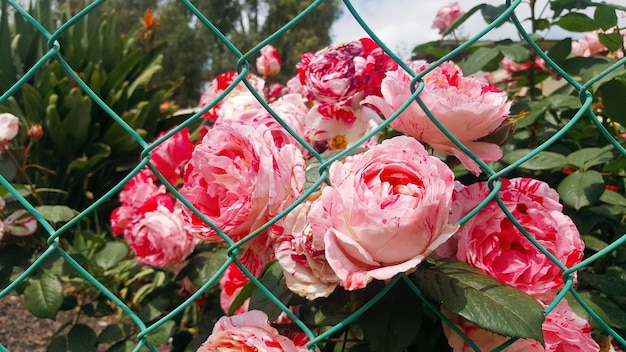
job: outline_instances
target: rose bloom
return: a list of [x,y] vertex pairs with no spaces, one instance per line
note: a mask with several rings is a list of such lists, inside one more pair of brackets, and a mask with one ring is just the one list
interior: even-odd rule
[[282,58],[276,49],[269,45],[265,45],[260,51],[261,56],[257,58],[256,62],[256,66],[257,70],[262,76],[267,77],[272,77],[276,75],[280,72],[282,62]]
[[[609,34],[614,32],[614,28],[603,32],[599,30],[588,32],[581,38],[577,40],[572,40],[572,55],[580,57],[587,57],[594,56],[605,55],[609,53],[608,48],[603,45],[599,40],[599,34],[604,33]],[[624,55],[623,51],[620,49],[614,53],[615,58],[621,59]],[[626,34],[623,34],[624,40],[626,40]]]
[[443,35],[449,26],[457,19],[462,16],[465,12],[460,6],[458,2],[453,2],[440,8],[437,13],[434,21],[431,28],[437,29],[439,30],[439,34]]
[[[296,199],[300,195],[304,182],[304,157],[294,145],[286,145],[279,149],[274,145],[271,131],[261,126],[255,128],[243,125],[236,128],[225,126],[216,126],[208,131],[201,143],[197,145],[185,170],[184,183],[180,192],[191,204],[232,239],[239,240],[268,221]],[[183,207],[184,219],[193,233],[208,241],[224,242],[220,235],[187,207]]]
[[124,232],[124,236],[126,241],[135,254],[138,263],[158,267],[170,267],[183,261],[193,250],[197,240],[185,230],[183,221],[179,210],[175,210],[159,204],[154,211],[145,212],[137,219],[127,226]]
[[358,103],[364,96],[373,95],[380,95],[380,84],[386,71],[395,69],[397,65],[374,41],[368,38],[362,39],[325,48],[314,54],[308,53],[302,55],[302,60],[297,66],[300,82],[309,99],[325,103],[345,103],[349,104]]
[[[507,119],[511,103],[508,100],[507,94],[474,77],[464,77],[460,68],[448,60],[423,77],[425,87],[419,96],[440,123],[479,158],[486,162],[499,160],[502,156],[502,151],[497,144],[482,141],[478,139],[488,136],[500,127]],[[453,155],[461,161],[468,171],[477,176],[481,171],[479,165],[455,145],[428,117],[418,104],[414,101],[390,124],[393,128],[426,143],[436,151],[446,155]],[[411,97],[410,89],[412,76],[401,68],[388,72],[382,83],[382,97],[370,96],[364,99],[363,105],[375,107],[387,119]],[[429,66],[425,61],[415,61],[410,64],[419,73]]]
[[[194,146],[190,139],[190,134],[188,129],[184,128],[166,140],[158,146],[153,149],[150,161],[165,178],[171,184],[175,186],[182,176],[182,172],[185,165],[191,157]],[[166,133],[163,133],[159,136],[163,136]]]
[[274,243],[275,256],[282,268],[287,286],[291,291],[310,300],[330,295],[339,284],[340,280],[329,265],[325,257],[325,245],[323,239],[319,236],[313,236],[312,228],[308,220],[308,215],[313,203],[318,201],[307,200],[296,207],[277,225],[273,227],[272,232],[278,237]]
[[[501,351],[506,352],[589,352],[600,351],[600,347],[591,334],[592,329],[587,321],[577,316],[565,300],[561,300],[557,305],[547,316],[542,325],[545,348],[537,341],[529,339],[520,339]],[[445,315],[483,351],[492,351],[510,338],[501,336],[482,329],[458,315],[444,311]],[[443,329],[448,341],[454,352],[470,352],[474,351],[464,339],[450,328],[447,324],[443,323]]]
[[406,136],[399,136],[387,140],[363,153],[346,157],[345,161],[332,164],[329,170],[330,185],[322,189],[320,200],[312,205],[308,215],[314,244],[318,247],[323,240],[325,258],[345,288],[349,290],[363,288],[372,280],[387,280],[397,274],[414,269],[427,256],[452,235],[459,226],[448,221],[454,184],[452,171],[439,159],[429,156],[423,146],[414,139]]
[[[37,229],[37,221],[35,217],[30,214],[27,210],[19,209],[12,213],[2,221],[0,221],[0,241],[5,233],[15,236],[29,236],[35,233]],[[4,206],[4,200],[0,197],[0,212]]]
[[[357,110],[343,104],[337,104],[323,103],[318,104],[311,108],[306,117],[306,126],[304,135],[307,142],[315,149],[320,152],[327,150],[338,150],[345,149],[352,146],[363,137],[379,126],[382,121],[375,111],[367,107],[358,107]],[[364,143],[361,147],[368,148],[378,143],[377,135],[375,135]]]
[[3,153],[6,144],[17,135],[19,126],[19,119],[12,114],[8,113],[0,113],[0,153]]
[[245,352],[259,351],[268,352],[295,352],[299,351],[293,341],[279,333],[276,329],[271,326],[266,314],[261,311],[254,310],[244,313],[228,317],[224,316],[219,319],[214,326],[212,333],[204,343],[198,348],[198,352],[240,351]]
[[[273,138],[275,145],[280,148],[287,144],[292,144],[303,151],[305,150],[302,146],[258,101],[251,93],[243,93],[224,102],[220,108],[219,117],[215,125],[223,125],[235,127],[242,125],[248,125],[254,127],[263,126],[269,129]],[[275,101],[269,104],[273,111],[291,128],[299,135],[305,135],[305,120],[308,113],[308,109],[302,96],[298,94],[286,94]]]
[[163,205],[169,208],[173,208],[174,200],[166,195],[166,189],[164,185],[155,185],[155,175],[147,168],[141,171],[125,184],[119,196],[122,205],[112,211],[110,218],[113,236],[122,234],[128,225],[137,218],[147,211],[152,211],[156,209],[158,205]]
[[[448,257],[455,256],[458,260],[466,262],[484,272],[535,297],[563,286],[562,270],[525,237],[506,216],[494,200],[461,226],[456,236],[438,251],[440,255]],[[510,212],[525,229],[532,236],[564,265],[570,267],[580,262],[583,256],[584,245],[572,220],[562,213],[562,209],[557,192],[543,182],[528,178],[502,179],[502,188],[498,194]],[[490,193],[486,181],[464,187],[459,184],[454,196],[451,217],[451,221],[457,221],[474,209]]]
[[[231,263],[224,273],[219,283],[220,287],[220,304],[224,312],[228,313],[233,302],[243,288],[250,280],[240,268],[235,263]],[[254,249],[246,249],[239,260],[250,272],[254,277],[260,277],[264,269],[270,258],[256,253]],[[247,311],[249,299],[245,303],[235,311],[235,315]],[[246,245],[250,245],[253,240]]]
[[[201,96],[199,104],[202,109],[213,102],[219,95],[225,91],[238,76],[238,72],[224,72],[213,79]],[[252,74],[248,74],[246,77],[253,87],[259,92],[263,91],[265,84],[264,80]],[[224,99],[235,96],[244,92],[249,92],[247,87],[241,80],[229,93]],[[204,118],[209,119],[213,121],[217,120],[219,108],[221,101],[216,104],[203,115]]]

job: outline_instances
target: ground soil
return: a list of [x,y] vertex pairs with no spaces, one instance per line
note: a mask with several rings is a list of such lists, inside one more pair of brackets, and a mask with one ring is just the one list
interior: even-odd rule
[[22,297],[14,293],[12,293],[0,299],[0,343],[11,352],[45,352],[47,346],[60,328],[62,328],[66,323],[71,322],[78,316],[80,323],[89,325],[97,334],[106,326],[111,323],[111,317],[97,319],[78,314],[78,307],[73,310],[59,312],[56,320],[42,319],[33,316],[26,308]]

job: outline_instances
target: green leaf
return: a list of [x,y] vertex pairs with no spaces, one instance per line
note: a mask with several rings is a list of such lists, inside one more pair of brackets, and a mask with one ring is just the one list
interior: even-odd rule
[[66,336],[55,336],[57,337],[53,338],[49,345],[47,346],[46,351],[47,352],[67,352],[68,348]]
[[500,335],[521,338],[530,338],[543,343],[542,323],[543,319],[543,308],[536,299],[513,287],[505,284],[481,272],[465,263],[448,260],[437,261],[434,267],[421,267],[413,274],[417,286],[431,299],[436,302],[440,302],[445,309],[462,316],[471,322],[482,328]]
[[497,45],[498,50],[506,57],[516,62],[525,62],[529,60],[528,49],[519,43],[513,43],[506,45]]
[[[567,164],[567,160],[565,156],[558,153],[546,151],[542,151],[518,167],[521,168],[531,170],[548,170],[557,168],[561,168]],[[512,164],[533,151],[530,149],[517,149],[503,156],[503,161]]]
[[220,250],[215,252],[203,252],[191,258],[188,264],[184,269],[192,283],[199,288],[214,277],[214,276],[226,261],[228,257],[225,250]]
[[584,170],[588,170],[590,167],[608,162],[614,159],[613,155],[610,149],[604,148],[584,148],[567,155],[567,163],[577,167]]
[[136,346],[136,343],[129,340],[125,340],[115,344],[105,352],[133,352]]
[[250,298],[256,287],[253,282],[249,282],[244,285],[229,307],[228,314],[229,316],[234,314],[237,309],[242,306],[247,299]]
[[597,25],[603,30],[607,30],[613,27],[617,26],[617,17],[615,9],[611,7],[599,5],[596,8],[594,12],[594,20]]
[[168,320],[161,325],[148,335],[147,340],[149,343],[156,347],[162,345],[168,341],[169,337],[173,334],[175,327],[176,323],[172,320]]
[[626,293],[626,270],[618,266],[613,266],[608,268],[604,274],[596,274],[587,272],[583,272],[580,276],[580,280],[585,282],[602,292],[608,295],[619,296],[624,296]]
[[310,301],[300,305],[299,314],[300,319],[308,326],[329,326],[338,324],[349,316],[365,302],[373,297],[368,291],[372,290],[376,292],[383,288],[383,284],[378,287],[380,283],[371,283],[366,290],[352,291],[348,291],[338,286],[328,297],[320,298]]
[[17,173],[17,169],[16,166],[12,160],[7,157],[3,156],[5,155],[0,155],[0,175],[10,182],[13,181]]
[[482,47],[473,53],[464,61],[459,64],[462,70],[465,75],[469,75],[476,72],[480,70],[488,63],[497,58],[501,55],[500,50],[496,47],[492,48],[486,47]]
[[95,301],[94,302],[88,303],[82,306],[81,309],[85,314],[90,317],[95,317],[97,318],[107,316],[116,312],[114,310],[107,301]]
[[95,263],[103,269],[106,270],[110,269],[122,260],[125,259],[129,252],[127,245],[124,241],[117,241],[115,242],[107,242],[104,246],[95,256]]
[[584,14],[580,13],[568,13],[559,19],[555,24],[560,27],[566,30],[573,32],[587,32],[595,30],[599,28],[599,27],[593,19]]
[[623,125],[626,125],[626,111],[623,104],[626,93],[626,80],[620,79],[612,79],[602,84],[598,90],[602,99],[604,109],[604,113],[614,121]]
[[361,326],[363,330],[364,338],[369,344],[372,351],[402,352],[413,340],[419,333],[423,314],[423,308],[422,303],[411,289],[404,281],[400,280],[396,284],[391,290],[362,315]]
[[445,36],[451,33],[455,30],[470,17],[476,12],[488,5],[483,3],[484,4],[481,4],[477,5],[469,10],[464,14],[455,20],[446,30],[443,34]]
[[43,206],[39,206],[35,208],[43,218],[53,223],[65,222],[69,221],[80,213],[66,206],[58,205],[45,205]]
[[45,272],[39,279],[30,279],[28,282],[24,292],[24,298],[26,306],[33,315],[40,318],[46,318],[54,320],[63,302],[63,290],[60,282],[57,277]]
[[118,323],[116,324],[111,324],[105,327],[102,331],[98,337],[96,342],[100,344],[113,343],[120,341],[130,336],[132,332],[130,326],[126,324]]
[[589,249],[597,252],[602,250],[608,246],[609,245],[605,242],[601,240],[596,237],[588,235],[582,235],[581,238],[583,241],[585,245],[585,249]]
[[598,201],[604,190],[604,182],[602,176],[599,172],[593,170],[583,171],[578,170],[564,178],[559,184],[557,190],[562,200],[568,205],[578,210],[583,207],[590,205]]
[[[626,329],[626,311],[622,310],[619,306],[612,301],[602,296],[599,292],[591,291],[585,291],[578,293],[585,302],[598,316],[610,326],[621,329]],[[581,318],[585,318],[590,321],[592,327],[597,326],[597,327],[601,326],[587,313],[586,316],[581,314]]]
[[97,345],[97,337],[94,331],[88,326],[84,324],[75,324],[68,333],[67,338],[68,339],[69,351],[76,352],[87,352],[96,351]]
[[27,84],[24,84],[21,89],[24,110],[29,121],[41,124],[45,115],[46,106],[43,98],[37,89],[31,85]]
[[607,189],[605,189],[600,198],[600,202],[601,201],[608,204],[626,207],[626,197],[618,192]]
[[21,246],[15,245],[8,245],[4,246],[0,246],[0,264],[0,287],[5,287],[11,283],[13,275],[22,273],[30,264],[31,251]]
[[571,52],[572,46],[572,38],[566,38],[559,41],[549,50],[548,54],[551,59],[556,63],[560,65],[565,61]]
[[[266,267],[264,272],[259,279],[263,286],[283,303],[286,304],[291,298],[293,293],[287,288],[281,265],[276,261],[271,261]],[[249,310],[257,309],[265,312],[268,316],[270,321],[274,321],[279,316],[282,311],[268,296],[259,289],[255,289],[251,294],[249,306]]]
[[496,6],[484,4],[486,5],[481,9],[481,13],[486,23],[489,24],[493,23],[502,13],[506,11],[507,7],[506,5],[502,5]]
[[601,44],[605,46],[609,51],[614,52],[620,49],[623,45],[623,36],[616,32],[614,33],[599,33],[598,38]]

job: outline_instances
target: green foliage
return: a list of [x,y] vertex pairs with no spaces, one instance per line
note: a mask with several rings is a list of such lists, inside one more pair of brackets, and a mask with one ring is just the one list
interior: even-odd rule
[[513,287],[506,285],[490,276],[483,273],[465,263],[445,260],[437,262],[434,266],[420,269],[414,275],[418,286],[428,297],[437,302],[441,302],[442,307],[449,311],[461,315],[469,321],[484,329],[494,332],[500,335],[521,338],[528,338],[543,342],[542,324],[543,320],[543,308],[536,299]]
[[[153,83],[156,74],[162,70],[162,45],[146,50],[135,38],[117,35],[115,16],[88,14],[58,37],[62,49],[59,56],[72,68],[73,72],[67,72],[59,61],[53,60],[46,63],[39,63],[33,76],[11,97],[0,104],[0,112],[9,112],[19,117],[22,125],[20,135],[14,141],[14,152],[22,173],[5,167],[1,173],[18,184],[36,185],[35,194],[39,188],[54,187],[59,192],[42,192],[34,197],[42,206],[63,205],[73,209],[83,209],[113,186],[124,175],[120,171],[135,164],[141,149],[139,141],[130,136],[110,115],[115,114],[140,136],[152,139],[163,129],[159,126],[172,116],[160,110],[160,104],[169,99],[180,82],[164,82],[157,85]],[[1,80],[5,90],[15,83],[18,77],[35,65],[46,49],[43,35],[19,15],[14,15],[15,33],[0,37],[0,46],[11,46],[9,60],[0,61],[0,75],[8,79]],[[31,12],[48,16],[52,14],[49,1],[36,2]],[[79,78],[85,82],[104,103],[111,107],[112,112],[100,106],[76,79]],[[46,22],[54,29],[57,23],[66,22],[71,15],[68,9]],[[31,138],[25,131],[36,125],[43,126],[42,138]],[[10,32],[8,21],[10,11],[2,11],[1,32]],[[61,215],[59,207],[54,210],[42,208],[42,215],[47,218],[47,214]],[[49,219],[57,223],[61,219]]]

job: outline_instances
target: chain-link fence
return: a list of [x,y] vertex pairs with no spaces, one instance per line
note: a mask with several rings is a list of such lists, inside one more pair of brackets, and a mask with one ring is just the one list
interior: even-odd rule
[[[0,182],[37,220],[42,228],[49,234],[48,247],[25,271],[0,292],[0,298],[6,297],[28,278],[52,254],[60,256],[97,289],[103,293],[133,321],[141,331],[137,337],[139,342],[135,350],[147,349],[158,352],[158,348],[149,343],[148,338],[157,329],[180,313],[211,287],[217,284],[220,277],[231,263],[236,263],[255,285],[286,313],[311,340],[309,347],[313,349],[315,345],[344,328],[360,316],[384,296],[397,282],[405,281],[414,293],[416,300],[423,300],[424,304],[448,324],[453,325],[424,295],[406,275],[402,274],[396,276],[374,297],[348,317],[319,336],[311,330],[236,259],[238,248],[268,228],[312,194],[326,181],[330,165],[348,155],[374,135],[387,127],[400,110],[353,146],[326,160],[285,124],[281,123],[321,164],[319,177],[314,184],[304,191],[297,201],[272,220],[238,242],[233,241],[213,224],[160,175],[150,162],[151,151],[176,133],[202,118],[203,114],[217,104],[241,81],[254,93],[263,105],[273,116],[277,116],[246,77],[250,70],[248,61],[257,55],[265,45],[270,44],[320,5],[324,0],[316,1],[280,29],[244,54],[236,47],[188,0],[182,0],[188,8],[238,59],[233,67],[239,74],[225,91],[201,110],[153,143],[149,143],[128,124],[125,119],[114,112],[94,90],[67,62],[62,53],[58,38],[73,27],[85,16],[106,1],[97,0],[72,17],[52,34],[16,2],[9,0],[9,4],[47,39],[48,45],[47,52],[31,67],[26,67],[25,72],[15,84],[0,96],[0,103],[4,103],[18,92],[29,79],[51,61],[58,62],[66,74],[99,106],[142,147],[141,161],[122,181],[61,227],[57,228],[43,217],[32,203],[4,177],[0,177]],[[522,0],[506,2],[507,9],[481,31],[434,63],[431,67],[417,74],[377,37],[350,2],[345,0],[343,6],[384,51],[413,76],[412,99],[418,102],[432,120],[458,148],[471,157],[488,176],[491,193],[476,209],[458,222],[465,223],[491,201],[495,199],[515,224],[542,252],[562,269],[565,286],[545,311],[550,312],[567,294],[571,294],[598,323],[622,345],[626,347],[626,342],[577,292],[575,286],[575,275],[580,269],[593,265],[626,243],[626,234],[573,267],[568,267],[563,264],[539,243],[532,238],[507,210],[497,194],[502,185],[501,179],[558,141],[573,126],[583,119],[589,119],[594,127],[598,129],[610,144],[624,156],[626,151],[592,110],[593,96],[588,89],[626,64],[626,57],[582,84],[568,75],[558,64],[541,49],[522,25],[517,15]],[[229,257],[211,279],[181,305],[157,321],[148,325],[132,309],[100,282],[60,245],[60,239],[75,229],[82,220],[120,192],[125,184],[147,166],[151,168],[180,202],[191,209],[225,239],[229,246]],[[440,64],[464,52],[488,33],[505,21],[510,21],[516,26],[523,41],[556,73],[564,79],[570,87],[578,92],[580,99],[580,107],[565,127],[557,131],[537,148],[508,166],[496,171],[477,157],[437,120],[420,99],[420,93],[423,88],[422,77]],[[8,351],[1,344],[0,351]]]

